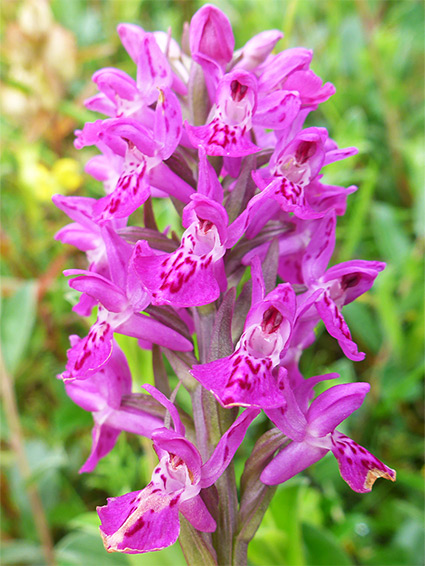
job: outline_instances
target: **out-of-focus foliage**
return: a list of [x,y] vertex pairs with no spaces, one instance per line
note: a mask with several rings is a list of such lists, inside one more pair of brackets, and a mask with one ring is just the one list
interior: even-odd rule
[[[355,364],[341,357],[337,346],[326,334],[302,357],[305,376],[332,371],[341,373],[341,381],[366,380],[373,386],[365,405],[349,420],[350,435],[398,471],[397,483],[377,482],[372,493],[362,497],[352,492],[340,478],[335,460],[330,455],[298,478],[280,486],[248,553],[251,565],[423,565],[423,444],[422,440],[424,200],[423,49],[424,4],[419,0],[327,0],[297,1],[223,0],[215,3],[228,14],[234,27],[237,47],[263,29],[278,28],[286,32],[280,48],[302,45],[314,49],[313,71],[337,86],[337,94],[315,113],[314,125],[325,125],[339,145],[356,145],[361,152],[348,163],[332,165],[326,178],[331,182],[359,185],[359,191],[350,197],[347,215],[338,223],[337,262],[357,257],[387,261],[388,267],[379,277],[373,290],[343,311],[360,347],[368,353],[365,361]],[[11,443],[10,408],[5,407],[1,415],[2,467],[2,564],[44,564],[44,558],[28,497],[29,486],[37,486],[60,565],[181,565],[184,561],[178,544],[159,553],[140,556],[106,555],[98,533],[95,506],[104,504],[106,498],[144,487],[154,464],[150,443],[124,434],[113,451],[89,477],[76,473],[89,452],[91,418],[68,399],[56,374],[63,369],[69,334],[86,332],[70,309],[75,298],[60,275],[64,267],[86,266],[79,252],[56,243],[52,236],[67,220],[49,201],[53,193],[100,196],[100,187],[82,171],[90,151],[77,153],[73,147],[73,130],[96,117],[84,109],[82,101],[96,91],[89,78],[101,66],[117,66],[130,73],[135,71],[114,30],[120,21],[137,23],[148,30],[171,28],[179,40],[183,24],[203,3],[195,0],[175,1],[4,0],[1,5],[2,66],[0,99],[2,106],[2,226],[1,230],[2,302],[1,341],[4,362],[13,380],[31,478],[23,482]],[[150,354],[137,354],[130,339],[120,340],[127,353],[136,383],[151,377]],[[238,471],[253,446],[251,434],[239,452],[236,467]]]

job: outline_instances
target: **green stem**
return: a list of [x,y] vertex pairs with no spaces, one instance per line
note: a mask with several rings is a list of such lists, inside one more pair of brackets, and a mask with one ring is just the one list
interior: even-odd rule
[[2,386],[3,404],[6,418],[10,433],[10,441],[16,456],[18,468],[26,489],[34,521],[41,543],[46,562],[48,566],[54,566],[55,562],[53,543],[43,506],[38,490],[35,484],[31,482],[31,470],[25,452],[23,436],[16,400],[12,378],[7,372],[0,351],[0,370]]
[[275,428],[268,431],[258,439],[251,454],[246,463],[241,480],[241,499],[238,517],[237,533],[234,540],[233,561],[233,566],[245,566],[247,562],[247,553],[248,545],[254,536],[277,488],[268,486],[261,482],[260,475],[264,468],[271,460],[277,449],[281,448],[286,439],[285,435]]
[[189,566],[217,566],[216,554],[211,542],[211,536],[205,533],[198,532],[181,514],[180,516],[180,531],[179,542],[183,552],[186,561]]
[[[215,485],[219,498],[216,516],[217,528],[212,538],[217,554],[217,561],[219,565],[227,566],[232,563],[233,538],[236,528],[238,499],[233,464],[231,463],[223,474],[217,481]],[[223,409],[217,402],[211,393],[199,386],[192,395],[192,400],[194,411],[194,418],[198,442],[198,447],[204,461],[209,457],[223,435],[234,420],[234,411]],[[207,363],[216,312],[215,305],[209,305],[197,308],[196,329],[198,340],[200,363]]]

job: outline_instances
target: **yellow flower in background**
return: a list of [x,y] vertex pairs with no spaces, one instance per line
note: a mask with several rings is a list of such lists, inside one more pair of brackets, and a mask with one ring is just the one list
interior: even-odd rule
[[67,194],[75,191],[82,184],[82,176],[80,170],[80,164],[75,160],[71,158],[61,158],[56,161],[50,169],[43,164],[39,162],[35,164],[34,194],[38,201],[50,201],[53,195],[59,192]]
[[82,184],[81,165],[77,160],[70,158],[61,158],[54,163],[52,169],[52,173],[60,186],[64,188],[66,192],[73,192]]
[[51,167],[41,162],[38,149],[34,146],[30,147],[22,147],[17,155],[19,166],[19,172],[18,177],[23,187],[32,194],[35,199],[40,202],[50,202],[53,195],[57,193],[66,194],[73,193],[82,184],[83,178],[81,170],[81,164],[73,158],[60,158],[55,161]]

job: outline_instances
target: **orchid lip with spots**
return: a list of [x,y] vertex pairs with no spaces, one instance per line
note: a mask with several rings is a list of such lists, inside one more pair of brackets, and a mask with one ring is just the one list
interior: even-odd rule
[[[320,321],[352,362],[365,359],[359,347],[367,347],[358,331],[352,334],[343,315],[344,307],[369,291],[385,264],[378,261],[354,260],[332,264],[336,238],[336,225],[356,187],[326,184],[323,168],[357,154],[355,147],[339,148],[324,127],[306,126],[306,118],[333,94],[335,89],[314,73],[311,49],[293,48],[273,53],[283,34],[278,29],[261,32],[236,50],[230,19],[217,7],[205,4],[185,28],[182,49],[170,32],[150,32],[135,24],[119,24],[118,35],[133,64],[133,72],[107,67],[92,75],[99,92],[86,101],[87,107],[103,116],[76,131],[75,147],[94,146],[101,154],[90,157],[85,171],[104,186],[101,198],[54,196],[54,203],[73,221],[55,235],[61,242],[75,246],[86,255],[86,268],[64,270],[70,287],[80,296],[73,312],[88,318],[97,308],[97,318],[82,337],[71,335],[65,370],[59,376],[70,399],[93,415],[92,448],[80,471],[95,473],[99,460],[108,459],[122,431],[151,439],[157,457],[148,486],[132,485],[132,492],[120,496],[122,485],[98,510],[101,534],[107,552],[144,553],[162,549],[180,541],[187,564],[247,564],[247,546],[265,514],[269,486],[285,482],[331,452],[336,458],[342,478],[358,494],[370,491],[377,477],[394,481],[396,472],[338,429],[362,404],[370,385],[363,382],[333,385],[314,398],[315,387],[322,382],[340,377],[334,373],[306,377],[302,371],[304,350],[324,348],[315,331]],[[140,349],[150,351],[155,385],[136,386],[145,381],[145,369],[126,359]],[[234,454],[245,441],[244,454],[249,453],[238,492],[234,471]],[[174,209],[164,229],[164,211]]]

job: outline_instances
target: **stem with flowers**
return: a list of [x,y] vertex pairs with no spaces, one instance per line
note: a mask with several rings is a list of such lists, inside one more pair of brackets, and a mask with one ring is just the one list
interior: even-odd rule
[[[361,405],[370,387],[365,383],[334,384],[315,398],[315,385],[340,376],[329,374],[305,378],[298,367],[303,351],[315,341],[315,328],[321,320],[344,354],[355,362],[363,359],[342,314],[342,308],[370,289],[384,264],[377,261],[353,260],[328,267],[335,245],[336,219],[345,213],[347,197],[357,189],[325,184],[322,167],[356,154],[356,148],[339,148],[323,127],[305,127],[305,118],[334,93],[333,84],[323,82],[310,68],[312,51],[300,47],[272,53],[283,33],[276,30],[263,31],[235,52],[231,23],[219,8],[206,4],[193,17],[182,41],[191,51],[183,51],[170,33],[148,32],[133,24],[118,25],[120,39],[135,64],[135,78],[108,66],[92,76],[99,92],[85,102],[88,108],[107,116],[90,123],[76,132],[76,147],[94,146],[101,152],[87,162],[86,171],[103,184],[106,193],[101,199],[55,196],[53,201],[73,220],[55,236],[61,241],[75,246],[87,254],[88,269],[66,269],[70,287],[82,293],[74,311],[85,317],[97,308],[97,319],[85,337],[71,336],[67,365],[60,377],[70,398],[94,416],[92,451],[80,472],[93,472],[99,460],[108,456],[122,430],[150,438],[158,458],[150,483],[140,490],[112,498],[98,510],[101,534],[107,552],[142,553],[163,549],[179,540],[188,564],[246,565],[247,549],[278,486],[331,452],[337,460],[342,477],[355,492],[368,492],[378,476],[395,481],[395,472],[336,428]],[[152,350],[155,385],[144,384],[143,393],[135,389],[125,355],[114,340],[115,333],[133,337],[140,348]],[[237,494],[233,457],[249,429],[254,436],[256,418],[266,424],[246,462]],[[181,219],[181,238],[169,229],[158,230],[153,204],[159,199],[170,199]],[[183,412],[179,403],[179,386],[191,393],[192,413]],[[164,356],[176,374],[180,385],[172,392],[164,364]],[[129,225],[132,213],[143,207],[143,226]]]

